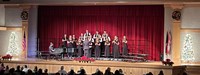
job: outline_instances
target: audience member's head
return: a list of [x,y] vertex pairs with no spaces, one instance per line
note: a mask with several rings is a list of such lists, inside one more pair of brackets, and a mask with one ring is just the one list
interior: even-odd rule
[[36,65],[34,68],[34,71],[35,73],[38,72],[38,69]]
[[24,65],[24,68],[28,68],[27,65]]
[[105,71],[104,75],[111,75],[114,74],[110,71],[111,69],[109,66]]
[[43,73],[41,67],[38,71],[39,74],[42,74]]
[[120,74],[119,70],[116,70],[114,74],[115,75],[120,75]]
[[22,71],[24,68],[25,67],[21,67],[20,70]]
[[3,62],[2,64],[1,62],[0,71],[4,71],[5,67]]
[[123,73],[122,69],[119,69],[119,73],[122,74],[123,74]]
[[46,69],[45,68],[44,73],[43,75],[48,75],[48,69]]
[[46,69],[45,68],[44,73],[48,73],[48,69]]
[[15,69],[13,68],[12,67],[9,71],[9,72],[11,75],[14,74]]
[[112,69],[109,67],[106,69],[110,71]]
[[1,63],[1,67],[4,67],[4,63]]
[[185,71],[183,74],[184,75],[188,75]]
[[5,71],[5,69],[4,65],[0,67],[0,75],[3,75]]
[[16,69],[16,72],[20,72],[21,70],[20,65],[18,65]]
[[32,75],[33,74],[32,70],[29,69],[27,72],[27,75]]
[[91,75],[103,75],[103,73],[97,68],[95,73]]
[[61,74],[57,72],[55,75],[59,75]]
[[86,73],[84,69],[81,69],[80,71],[80,75],[85,75]]
[[145,75],[154,75],[152,74],[154,73],[150,72]]
[[100,71],[98,67],[96,70],[96,72],[99,72]]
[[64,70],[64,66],[61,66],[60,70]]
[[75,75],[76,73],[75,74],[74,69],[71,69],[68,75]]
[[82,67],[81,66],[79,71],[80,71],[85,68]]
[[7,65],[5,70],[9,70],[9,66]]
[[158,75],[164,75],[163,71],[161,70]]

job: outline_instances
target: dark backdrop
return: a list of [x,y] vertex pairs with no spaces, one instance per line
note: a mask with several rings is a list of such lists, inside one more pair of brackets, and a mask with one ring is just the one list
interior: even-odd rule
[[[84,33],[87,28],[93,35],[97,29],[102,35],[104,29],[108,32],[112,40],[115,35],[119,36],[119,38],[121,43],[122,36],[125,35],[127,36],[128,42],[129,53],[145,53],[149,54],[148,59],[151,60],[160,60],[160,56],[162,53],[164,48],[163,44],[164,34],[164,6],[162,5],[135,5],[131,6],[39,6],[38,11],[38,30],[39,46],[39,50],[44,51],[48,50],[49,42],[51,41],[54,43],[55,47],[60,47],[58,46],[62,45],[61,39],[65,33],[68,35],[75,34],[77,38],[81,34],[79,33]],[[121,50],[121,46],[120,44],[120,48]]]

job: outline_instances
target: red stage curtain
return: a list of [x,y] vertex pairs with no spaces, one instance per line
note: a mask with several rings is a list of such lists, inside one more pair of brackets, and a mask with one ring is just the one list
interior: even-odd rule
[[115,35],[119,36],[120,42],[121,40],[123,35],[127,35],[128,43],[129,53],[145,53],[149,54],[148,59],[151,60],[160,60],[160,55],[162,54],[164,47],[163,49],[164,29],[164,6],[162,5],[133,5],[131,6],[39,6],[38,11],[38,30],[39,46],[39,50],[48,50],[49,42],[52,41],[56,47],[60,46],[62,44],[61,39],[65,33],[68,35],[76,34],[76,38],[77,37],[87,29],[88,29],[93,35],[97,29],[102,35],[104,29],[108,32],[112,40]]

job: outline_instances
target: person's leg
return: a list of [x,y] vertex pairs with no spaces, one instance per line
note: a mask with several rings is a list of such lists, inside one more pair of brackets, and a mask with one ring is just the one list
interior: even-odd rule
[[67,50],[68,52],[67,53],[69,59],[71,56],[71,48],[69,48]]
[[87,57],[90,57],[90,49],[87,49],[86,53],[87,51]]
[[78,57],[81,57],[81,50],[82,49],[78,48]]
[[95,47],[95,53],[94,51],[95,59],[97,59],[97,49]]
[[100,48],[101,52],[100,50],[100,56],[102,54],[106,54],[104,53],[105,51],[105,41],[104,41],[102,42],[101,43]]
[[70,48],[69,55],[70,58],[72,58],[74,50],[74,48]]
[[88,56],[86,57],[91,57],[91,49],[86,50],[88,51]]
[[84,51],[84,56],[87,56],[87,53],[85,48]]

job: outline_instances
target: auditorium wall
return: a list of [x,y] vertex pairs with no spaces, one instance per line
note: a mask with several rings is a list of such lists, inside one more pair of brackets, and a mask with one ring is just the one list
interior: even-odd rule
[[200,28],[200,13],[199,15],[200,11],[200,6],[189,6],[191,7],[187,6],[189,7],[184,7],[182,11],[182,21],[181,19],[182,25],[181,23],[181,28]]
[[191,40],[192,44],[191,45],[192,49],[194,52],[194,56],[195,60],[193,61],[198,62],[200,62],[200,55],[199,57],[200,49],[199,51],[200,47],[200,41],[199,43],[200,39],[199,36],[200,38],[200,13],[199,15],[200,11],[200,6],[192,6],[188,7],[184,7],[182,11],[182,15],[181,26],[181,51],[183,51],[185,44],[184,45],[186,34],[190,34],[191,36]]
[[22,26],[22,21],[20,17],[22,9],[20,8],[18,7],[20,6],[10,6],[6,5],[8,6],[0,4],[0,26],[9,27],[18,27]]
[[30,10],[29,11],[29,28],[28,26],[29,30],[28,28],[28,35],[29,33],[28,38],[28,57],[35,57],[36,56],[37,46],[37,6],[31,6]]
[[0,18],[0,26],[4,26],[5,24],[5,10],[4,5],[0,5],[0,11],[1,9],[0,14],[1,17]]
[[22,11],[22,9],[17,6],[5,6],[5,26],[14,27],[18,27],[22,26],[22,21],[20,16]]

